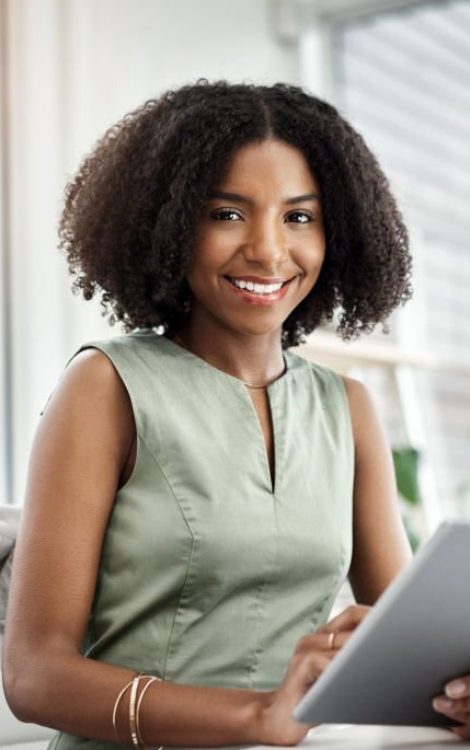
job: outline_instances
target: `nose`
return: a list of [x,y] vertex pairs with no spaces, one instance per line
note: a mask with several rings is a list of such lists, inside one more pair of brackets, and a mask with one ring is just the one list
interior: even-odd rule
[[259,265],[266,269],[273,270],[281,266],[288,256],[288,250],[285,237],[282,228],[276,221],[265,219],[253,223],[243,245],[243,253],[246,261]]

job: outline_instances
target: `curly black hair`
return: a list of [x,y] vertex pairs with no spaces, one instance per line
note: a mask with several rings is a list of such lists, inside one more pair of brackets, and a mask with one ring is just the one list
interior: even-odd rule
[[121,320],[126,333],[136,328],[157,328],[171,336],[181,328],[190,307],[190,291],[185,278],[194,244],[197,227],[210,193],[218,186],[236,149],[248,143],[274,137],[301,150],[321,188],[326,240],[325,260],[314,292],[308,295],[283,323],[282,347],[296,346],[322,322],[332,321],[335,311],[339,312],[337,331],[346,340],[368,332],[411,296],[411,263],[406,229],[385,175],[361,137],[333,106],[293,85],[280,83],[270,86],[199,80],[144,103],[108,130],[82,164],[73,181],[67,186],[64,210],[59,225],[59,247],[65,251],[71,274],[76,277],[71,288],[89,300],[99,291],[103,313],[112,325]]

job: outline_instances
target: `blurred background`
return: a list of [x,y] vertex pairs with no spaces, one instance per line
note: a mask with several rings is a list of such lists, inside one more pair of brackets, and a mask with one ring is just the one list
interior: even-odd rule
[[270,83],[287,80],[333,103],[360,131],[384,168],[408,225],[414,259],[414,300],[391,318],[389,334],[380,331],[347,345],[328,328],[314,332],[301,354],[365,381],[374,393],[392,443],[404,517],[415,547],[445,518],[470,518],[470,0],[197,0],[0,0],[1,131],[0,174],[0,502],[22,503],[29,449],[42,409],[70,357],[83,342],[122,332],[101,318],[99,304],[73,297],[64,258],[57,250],[57,224],[66,183],[102,132],[128,111],[165,90],[201,78]]

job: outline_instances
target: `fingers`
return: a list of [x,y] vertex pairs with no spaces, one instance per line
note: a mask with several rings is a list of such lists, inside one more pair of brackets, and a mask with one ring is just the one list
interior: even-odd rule
[[324,654],[317,652],[304,655],[299,661],[299,675],[302,683],[305,688],[310,686],[328,666],[332,658]]
[[433,708],[438,711],[447,715],[455,717],[458,715],[468,715],[470,720],[470,699],[467,698],[458,700],[451,700],[445,695],[441,695],[433,700]]
[[296,653],[307,653],[313,649],[319,649],[325,652],[334,652],[342,648],[350,636],[352,632],[340,631],[329,631],[323,628],[315,632],[304,636],[297,643]]
[[302,637],[297,644],[295,653],[307,653],[313,649],[320,649],[326,652],[335,652],[343,647],[355,628],[366,616],[370,611],[371,608],[363,605],[352,605],[345,610],[339,615],[326,624],[315,631]]
[[466,676],[450,682],[445,686],[445,694],[441,694],[435,697],[432,704],[436,711],[462,723],[462,727],[453,728],[452,731],[460,737],[464,739],[470,739],[470,676]]
[[371,607],[363,605],[352,605],[327,623],[326,629],[330,631],[338,631],[354,629],[367,615],[371,611]]
[[283,680],[297,691],[300,689],[300,693],[303,694],[329,665],[333,657],[333,653],[323,652],[316,650],[306,652],[296,652],[290,662]]
[[470,676],[465,676],[447,683],[445,687],[445,692],[447,696],[453,699],[466,698],[470,698]]

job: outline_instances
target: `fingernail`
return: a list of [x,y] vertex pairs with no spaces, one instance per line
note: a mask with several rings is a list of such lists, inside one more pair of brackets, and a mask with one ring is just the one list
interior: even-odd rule
[[432,704],[434,709],[438,710],[438,711],[442,710],[446,710],[452,708],[453,704],[454,703],[450,700],[442,699],[434,699]]
[[456,682],[450,683],[445,687],[445,692],[448,696],[452,697],[456,697],[460,696],[464,694],[466,690],[466,684],[463,682]]

